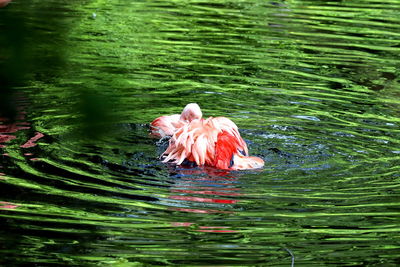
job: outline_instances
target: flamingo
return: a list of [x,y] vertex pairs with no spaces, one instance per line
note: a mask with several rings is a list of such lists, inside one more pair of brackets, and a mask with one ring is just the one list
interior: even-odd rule
[[219,169],[230,170],[256,169],[264,167],[264,162],[261,158],[248,156],[248,149],[246,144],[240,135],[238,128],[234,122],[225,117],[211,117],[203,119],[200,107],[195,103],[189,103],[183,110],[181,114],[177,114],[159,117],[151,122],[150,127],[152,135],[162,138],[170,136],[169,145],[165,152],[162,154],[163,162],[172,162],[180,165],[186,160],[196,163],[199,166],[208,166],[215,167]]

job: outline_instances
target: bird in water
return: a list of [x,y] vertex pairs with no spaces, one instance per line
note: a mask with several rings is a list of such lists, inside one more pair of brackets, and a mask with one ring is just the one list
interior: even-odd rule
[[163,162],[172,162],[179,165],[187,161],[193,162],[200,166],[208,166],[215,167],[219,169],[230,170],[256,169],[264,167],[264,162],[261,158],[248,156],[248,149],[246,143],[241,137],[238,128],[235,123],[225,117],[211,117],[203,119],[200,107],[195,103],[189,103],[183,110],[181,114],[157,117],[150,125],[151,134],[160,138],[166,138],[170,136],[169,145],[165,152],[162,154]]

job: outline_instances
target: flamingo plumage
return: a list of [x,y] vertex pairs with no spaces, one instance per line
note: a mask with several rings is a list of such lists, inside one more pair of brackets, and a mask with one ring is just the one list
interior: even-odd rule
[[225,117],[211,117],[203,119],[200,107],[195,103],[191,103],[186,106],[180,115],[178,114],[156,118],[151,124],[151,131],[153,135],[160,137],[171,136],[168,147],[162,155],[164,162],[172,162],[180,165],[186,160],[196,163],[199,166],[211,166],[219,169],[232,170],[254,169],[263,167],[264,162],[261,158],[248,156],[248,149],[246,144],[240,135],[238,128],[234,122]]
[[190,103],[184,108],[181,114],[177,114],[162,116],[157,118],[150,124],[151,130],[152,135],[158,137],[162,138],[168,136],[172,136],[178,129],[182,127],[186,124],[196,119],[201,120],[202,118],[202,113],[200,107],[195,103]]

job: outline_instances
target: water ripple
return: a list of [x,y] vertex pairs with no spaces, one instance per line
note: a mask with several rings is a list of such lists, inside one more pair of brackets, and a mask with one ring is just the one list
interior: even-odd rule
[[[326,2],[304,1],[200,1],[180,1],[67,3],[62,9],[56,1],[43,1],[28,6],[16,3],[0,10],[0,26],[8,25],[5,19],[15,16],[31,34],[26,36],[33,46],[24,60],[33,66],[26,74],[29,78],[25,83],[14,86],[16,122],[0,117],[0,220],[2,224],[0,265],[99,265],[265,266],[316,265],[348,265],[395,266],[399,237],[398,217],[400,132],[398,68],[400,63],[399,2],[394,0],[342,1]],[[264,170],[232,172],[161,163],[158,157],[166,148],[148,135],[148,123],[159,115],[179,113],[184,105],[191,102],[199,102],[206,116],[228,116],[237,124],[252,153],[267,161]],[[0,52],[0,68],[5,71],[11,55]],[[4,39],[0,39],[7,51],[17,51]],[[53,17],[59,18],[61,24],[49,23]]]

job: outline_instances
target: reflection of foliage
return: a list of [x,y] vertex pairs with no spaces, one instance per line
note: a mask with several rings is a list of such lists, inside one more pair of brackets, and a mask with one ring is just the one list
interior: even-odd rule
[[[32,86],[34,84],[35,88],[31,90],[31,97],[41,96],[41,94],[60,108],[64,114],[69,114],[73,117],[80,118],[78,128],[85,128],[86,132],[94,134],[104,132],[97,129],[98,125],[106,122],[111,118],[107,114],[111,110],[109,98],[93,87],[98,85],[92,81],[84,82],[86,77],[82,71],[83,67],[90,68],[81,62],[77,63],[69,58],[77,49],[71,48],[67,38],[74,26],[66,14],[72,12],[72,3],[61,6],[55,1],[34,1],[29,4],[25,3],[11,5],[5,9],[0,9],[0,25],[2,32],[0,39],[0,79],[0,115],[12,119],[16,116],[18,108],[15,95],[20,87]],[[102,52],[102,47],[92,47],[91,51],[84,51],[93,55],[97,52]],[[104,4],[102,0],[96,4]],[[79,9],[76,5],[73,9]]]
[[[14,5],[6,10],[1,10],[0,23],[6,25],[21,23],[22,35],[21,48],[8,46],[8,50],[23,50],[21,64],[13,74],[19,73],[6,88],[13,88],[18,81],[34,80],[43,98],[49,97],[57,106],[57,118],[64,116],[73,124],[86,123],[90,125],[98,125],[109,120],[146,122],[158,115],[178,112],[179,108],[190,102],[198,101],[209,115],[224,115],[233,111],[237,117],[243,107],[214,105],[222,99],[234,98],[255,99],[254,106],[266,103],[276,105],[268,112],[285,113],[283,102],[298,102],[300,93],[311,98],[320,91],[334,89],[362,88],[369,95],[368,89],[381,89],[390,85],[396,61],[384,61],[394,56],[392,45],[396,42],[396,35],[384,28],[389,24],[369,20],[377,18],[382,14],[371,8],[356,9],[356,1],[339,1],[346,13],[335,7],[338,2],[292,0],[272,2],[256,1],[252,2],[234,1],[202,2],[133,2],[129,4],[103,0],[91,1],[72,1],[62,7],[45,1],[35,1],[29,5]],[[316,89],[300,92],[298,87],[313,84]],[[7,65],[5,55],[0,55],[3,68]],[[49,123],[55,125],[61,123],[53,118]],[[4,103],[13,103],[8,98],[2,97]],[[59,10],[63,12],[42,12],[46,10]],[[105,113],[118,113],[119,118]],[[12,92],[2,89],[3,95]],[[329,5],[333,8],[318,8]],[[49,14],[58,14],[56,19]],[[11,42],[11,38],[0,42]],[[37,82],[42,80],[46,85]]]
[[[371,90],[381,90],[391,85],[398,75],[395,70],[399,68],[398,61],[392,60],[398,57],[399,51],[398,29],[395,17],[391,11],[391,3],[373,4],[367,2],[362,4],[355,0],[339,1],[314,1],[292,0],[286,2],[291,11],[291,15],[288,26],[291,30],[291,34],[303,39],[300,46],[309,54],[302,60],[322,64],[325,68],[319,68],[319,75],[340,76],[356,84]],[[393,2],[393,9],[399,8],[397,4]],[[382,22],[387,18],[387,23]],[[328,68],[332,73],[327,72]]]
[[[47,3],[25,5],[11,5],[8,7],[0,10],[0,25],[2,32],[0,39],[0,67],[0,113],[12,119],[16,114],[16,109],[14,95],[16,87],[24,86],[29,79],[42,80],[46,80],[50,77],[54,76],[63,64],[62,48],[64,43],[62,38],[65,32],[65,27],[61,20],[57,19],[48,12],[40,12],[44,10],[51,10],[57,7],[56,3],[47,1]],[[38,25],[38,21],[47,21],[46,25]]]
[[[10,167],[10,177],[2,181],[2,199],[22,204],[16,212],[5,214],[7,234],[0,236],[0,254],[14,253],[9,260],[30,261],[33,265],[60,264],[60,259],[65,259],[65,265],[130,265],[172,265],[206,265],[215,260],[221,265],[290,265],[290,255],[276,246],[296,246],[295,256],[305,265],[347,264],[388,265],[396,260],[396,253],[384,248],[398,248],[398,244],[386,237],[395,231],[393,208],[399,204],[393,191],[399,186],[391,181],[398,181],[399,137],[398,126],[399,84],[388,82],[400,61],[393,44],[400,38],[389,30],[398,17],[383,23],[369,7],[352,8],[350,4],[367,5],[369,1],[303,1],[299,0],[191,1],[21,0],[0,11],[0,28],[6,34],[0,34],[1,100],[11,107],[0,106],[10,114],[14,108],[11,93],[21,86],[31,99],[33,126],[50,137],[35,151],[43,157],[41,161],[26,163],[19,150],[10,145],[11,157],[2,157],[0,165]],[[174,169],[174,173],[158,162],[154,144],[142,124],[161,114],[177,113],[187,102],[200,102],[206,116],[228,115],[241,127],[252,151],[266,157],[268,164],[262,173],[244,173],[230,188],[244,192],[237,205],[215,205],[228,213],[200,214],[178,212],[177,206],[206,210],[214,207],[203,202],[169,200],[170,189],[183,189],[185,179],[188,190],[196,190],[195,197],[208,187],[215,192],[226,192],[227,183],[204,176],[204,181],[192,181],[188,173]],[[95,135],[109,129],[114,133],[88,143],[67,133],[77,128],[83,133]],[[209,226],[240,230],[237,234],[211,235],[197,231],[196,227]],[[385,86],[380,92],[371,91],[369,83]],[[111,125],[110,121],[135,123]],[[235,199],[225,194],[222,199]]]

